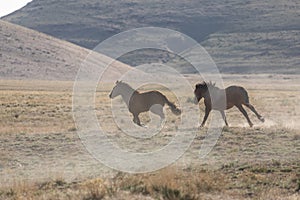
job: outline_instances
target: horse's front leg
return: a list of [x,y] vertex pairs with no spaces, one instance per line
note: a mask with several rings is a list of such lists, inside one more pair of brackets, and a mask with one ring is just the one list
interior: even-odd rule
[[226,126],[228,126],[228,124],[224,110],[220,110],[220,112],[224,121]]
[[200,127],[204,127],[206,121],[208,117],[211,110],[211,108],[207,106],[205,108],[205,115],[202,122]]

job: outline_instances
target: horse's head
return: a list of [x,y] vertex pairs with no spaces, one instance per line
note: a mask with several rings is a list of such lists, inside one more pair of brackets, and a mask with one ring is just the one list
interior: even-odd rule
[[121,94],[122,89],[121,85],[122,87],[122,82],[121,81],[117,81],[116,84],[112,90],[109,96],[109,98],[113,99],[114,98]]
[[205,94],[208,90],[208,87],[206,83],[204,82],[202,83],[196,84],[194,92],[195,97],[194,102],[195,104],[199,104],[197,103],[203,98]]

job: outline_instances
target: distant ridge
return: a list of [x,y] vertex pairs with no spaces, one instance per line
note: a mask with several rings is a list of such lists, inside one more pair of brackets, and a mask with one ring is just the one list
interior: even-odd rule
[[[174,0],[158,1],[160,0],[149,1],[145,0],[137,1],[128,0],[116,1],[84,0],[61,1],[57,0],[33,0],[30,4],[2,19],[40,31],[58,38],[92,49],[100,42],[113,35],[129,29],[148,26],[155,26],[173,29],[185,33],[199,42],[205,47],[217,64],[222,73],[283,73],[287,74],[300,73],[300,62],[299,58],[300,46],[300,30],[299,15],[300,1],[256,0],[247,1],[243,0],[216,1],[206,0],[194,0],[188,1]],[[140,64],[129,58],[123,60],[131,66]],[[182,72],[194,72],[188,69],[183,69]],[[148,55],[145,55],[142,60],[146,60]]]

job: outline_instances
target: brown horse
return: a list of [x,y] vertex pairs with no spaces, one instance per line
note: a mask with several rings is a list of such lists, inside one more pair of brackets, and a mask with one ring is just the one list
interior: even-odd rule
[[[194,92],[195,96],[195,105],[204,97],[205,111],[205,115],[201,125],[202,128],[206,121],[211,110],[219,110],[225,122],[226,126],[228,126],[224,110],[229,109],[235,106],[240,110],[247,120],[251,128],[253,124],[249,118],[247,113],[242,105],[244,105],[249,108],[253,112],[254,112],[257,117],[260,121],[264,122],[264,118],[259,114],[257,112],[253,106],[249,103],[249,99],[247,91],[243,87],[237,86],[232,86],[228,87],[224,90],[221,89],[215,86],[215,84],[203,82],[203,83],[196,84]],[[222,106],[217,103],[212,106],[212,102],[217,102],[220,100],[225,102],[225,98],[224,95],[226,95],[226,105]]]
[[181,110],[179,109],[172,103],[161,93],[158,91],[151,91],[143,93],[141,93],[135,90],[130,86],[128,84],[121,81],[117,81],[115,86],[111,92],[109,96],[110,98],[114,98],[119,95],[121,95],[127,106],[129,110],[133,115],[133,122],[140,126],[142,126],[140,122],[139,115],[140,113],[149,111],[149,110],[153,113],[159,116],[160,116],[162,122],[165,118],[165,116],[163,111],[163,107],[166,103],[167,104],[175,115],[179,115],[181,114]]

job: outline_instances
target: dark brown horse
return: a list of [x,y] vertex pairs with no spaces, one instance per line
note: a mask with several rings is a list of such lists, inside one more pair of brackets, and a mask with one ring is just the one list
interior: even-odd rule
[[175,115],[179,115],[181,114],[181,110],[179,109],[172,103],[161,93],[158,91],[151,91],[143,93],[141,93],[135,90],[130,86],[128,84],[121,81],[117,81],[115,86],[111,92],[109,96],[110,98],[114,98],[120,94],[127,105],[127,106],[129,110],[133,115],[133,122],[140,126],[141,126],[139,115],[140,113],[145,112],[150,110],[153,113],[161,117],[161,121],[164,120],[165,116],[163,111],[163,107],[166,103],[167,104]]
[[[241,111],[247,120],[251,128],[253,124],[249,118],[247,113],[242,105],[244,105],[249,108],[253,112],[254,112],[257,117],[260,121],[264,122],[264,118],[259,114],[257,112],[253,106],[249,103],[249,99],[247,91],[243,87],[237,86],[232,86],[228,87],[224,90],[221,89],[215,86],[215,84],[203,82],[196,85],[194,90],[195,98],[195,105],[204,97],[205,111],[205,115],[201,125],[202,128],[206,121],[211,110],[219,110],[225,122],[226,126],[228,126],[224,110],[229,109],[235,106]],[[220,106],[218,103],[212,104],[212,102],[217,102],[220,100],[224,102],[226,101],[226,105]]]

